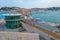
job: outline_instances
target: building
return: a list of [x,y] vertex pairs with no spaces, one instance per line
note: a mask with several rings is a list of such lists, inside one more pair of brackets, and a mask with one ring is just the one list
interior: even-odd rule
[[29,9],[21,8],[17,10],[19,11],[18,12],[23,14],[27,14],[29,11]]
[[21,14],[5,14],[4,17],[5,15],[6,27],[9,29],[13,29],[21,27],[21,21],[20,23]]

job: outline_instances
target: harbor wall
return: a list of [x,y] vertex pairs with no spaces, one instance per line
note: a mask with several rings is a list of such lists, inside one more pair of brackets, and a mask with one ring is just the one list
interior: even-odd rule
[[39,40],[39,34],[33,33],[28,33],[16,32],[0,32],[0,40]]
[[25,24],[23,21],[22,23],[24,28],[29,32],[34,33],[38,33],[40,35],[40,39],[45,40],[50,40],[54,39],[55,40],[60,40],[58,39],[53,37],[39,30],[35,28],[30,26],[31,25]]
[[47,40],[51,38],[46,34],[42,32],[37,29],[32,27],[27,24],[23,23],[23,27],[29,32],[34,33],[39,33],[41,37],[42,37]]

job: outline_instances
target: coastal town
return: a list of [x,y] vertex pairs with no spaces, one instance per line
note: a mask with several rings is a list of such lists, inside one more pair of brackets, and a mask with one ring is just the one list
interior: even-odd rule
[[[17,32],[30,33],[36,33],[40,35],[37,37],[37,38],[41,40],[59,40],[60,38],[60,34],[59,36],[60,32],[60,25],[58,24],[51,23],[45,22],[39,19],[36,19],[32,18],[31,14],[31,10],[23,8],[17,8],[19,7],[15,8],[15,7],[12,9],[7,9],[7,8],[1,11],[2,12],[8,12],[12,14],[7,14],[3,15],[5,16],[5,19],[0,19],[0,31],[4,31],[1,33],[6,32]],[[36,11],[36,10],[37,9],[33,10]],[[44,37],[44,35],[45,35],[45,36]],[[24,39],[24,38],[23,37],[23,39]]]
[[0,0],[0,40],[60,40],[60,0]]

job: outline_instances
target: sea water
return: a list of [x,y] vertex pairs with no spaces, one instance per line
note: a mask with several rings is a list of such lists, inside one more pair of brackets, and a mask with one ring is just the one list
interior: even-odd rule
[[[43,21],[48,22],[59,24],[60,24],[60,11],[40,11],[36,12],[31,12],[32,16],[34,19],[38,19]],[[39,25],[48,30],[55,30],[56,28],[55,27],[51,27],[51,26],[39,23],[36,22],[37,25]],[[5,18],[3,14],[10,14],[12,12],[0,12],[0,19],[4,19]]]
[[[48,22],[59,24],[60,24],[60,11],[36,11],[38,12],[34,11],[36,12],[31,12],[33,18],[35,19],[39,19],[43,21]],[[4,19],[5,18],[3,14],[10,14],[12,12],[5,11],[4,12],[0,12],[0,19]]]
[[40,11],[38,12],[31,12],[32,16],[34,19],[38,19],[42,20],[46,22],[57,23],[55,24],[60,24],[60,11]]
[[11,12],[5,11],[4,12],[0,12],[0,19],[4,19],[5,18],[4,14],[9,14]]

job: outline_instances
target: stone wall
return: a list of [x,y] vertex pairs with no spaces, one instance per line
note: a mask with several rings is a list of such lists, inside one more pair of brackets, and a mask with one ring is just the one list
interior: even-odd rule
[[0,40],[39,40],[39,34],[31,33],[26,33],[14,32],[0,32]]

